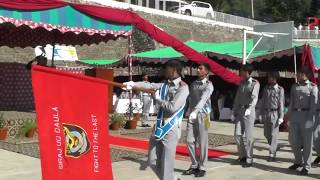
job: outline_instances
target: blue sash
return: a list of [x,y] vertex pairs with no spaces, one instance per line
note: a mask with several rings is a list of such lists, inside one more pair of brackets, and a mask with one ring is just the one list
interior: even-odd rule
[[210,114],[212,110],[210,107],[203,107],[202,111],[207,114]]
[[[169,133],[169,131],[173,128],[176,123],[180,123],[182,120],[184,112],[184,106],[182,106],[178,111],[169,118],[168,118],[166,123],[162,126],[163,116],[163,109],[161,106],[157,115],[157,119],[156,124],[154,135],[155,136],[157,140],[159,140],[163,139],[164,136]],[[164,100],[166,95],[167,89],[168,88],[166,83],[163,83],[160,89],[160,96],[161,100]]]

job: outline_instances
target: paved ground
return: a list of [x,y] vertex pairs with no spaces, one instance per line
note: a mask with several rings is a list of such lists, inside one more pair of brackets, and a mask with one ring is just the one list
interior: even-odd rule
[[[237,180],[248,180],[253,179],[257,180],[282,179],[299,180],[320,179],[320,167],[313,168],[309,177],[301,177],[296,172],[288,171],[287,167],[291,165],[293,156],[288,145],[287,137],[287,133],[281,133],[281,150],[278,154],[279,158],[279,162],[270,163],[266,161],[268,153],[266,142],[263,137],[263,133],[261,127],[255,127],[255,136],[257,140],[255,144],[255,162],[254,167],[247,169],[243,169],[241,166],[232,164],[237,157],[235,155],[231,155],[219,158],[211,159],[210,158],[207,176],[200,179]],[[36,180],[41,179],[40,164],[39,159],[34,158],[15,153],[9,152],[4,150],[0,150],[0,179],[3,180]],[[146,157],[138,158],[132,158],[128,157],[125,161],[115,162],[112,164],[113,168],[113,173],[116,180],[151,180],[156,179],[150,168],[146,168]],[[234,127],[231,123],[215,122],[209,132],[219,134],[232,135]],[[181,172],[189,167],[190,162],[184,159],[185,160],[176,160],[176,174],[183,180],[191,180],[196,178],[189,176],[181,176]],[[235,145],[226,145],[217,148],[217,149],[235,153],[236,149]]]

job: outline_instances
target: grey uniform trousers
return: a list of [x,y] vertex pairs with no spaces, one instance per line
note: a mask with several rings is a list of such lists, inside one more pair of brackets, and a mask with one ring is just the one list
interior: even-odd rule
[[178,143],[180,136],[180,127],[179,129],[177,124],[171,130],[162,140],[159,141],[158,142],[152,134],[149,141],[149,146],[148,159],[150,168],[152,169],[160,180],[174,180],[175,178],[174,171],[175,163],[176,147]]
[[[237,145],[239,158],[246,158],[248,164],[249,163],[253,163],[253,146],[254,142],[253,131],[255,119],[255,112],[254,108],[253,111],[251,108],[251,112],[250,115],[246,116],[244,115],[246,109],[242,108],[241,108],[237,114],[235,122],[235,140]],[[246,138],[246,144],[244,144],[244,134]]]
[[[192,120],[187,123],[187,143],[189,154],[191,158],[191,162],[192,162],[191,168],[198,168],[202,170],[206,170],[208,158],[208,130],[205,126],[205,120],[206,114],[204,113],[198,113],[197,118],[197,119]],[[200,157],[197,157],[196,150],[197,144],[199,145],[200,149]]]
[[294,111],[291,115],[289,129],[289,140],[295,159],[295,163],[303,165],[304,168],[309,169],[311,168],[312,154],[313,134],[314,126],[305,120],[308,115],[308,112],[298,112]]
[[278,121],[278,111],[267,111],[264,118],[264,135],[267,140],[269,145],[270,145],[270,149],[269,150],[270,156],[274,157],[276,154],[277,149],[278,145],[279,126]]
[[317,154],[317,156],[320,156],[320,115],[318,111],[317,113],[314,130],[314,148]]
[[143,95],[142,98],[143,105],[142,112],[141,124],[143,125],[146,124],[149,119],[149,114],[152,100],[151,96],[149,96]]

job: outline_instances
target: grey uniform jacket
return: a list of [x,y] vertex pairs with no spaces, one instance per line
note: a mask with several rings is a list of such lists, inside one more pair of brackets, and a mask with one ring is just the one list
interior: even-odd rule
[[188,109],[189,107],[188,113],[194,112],[199,113],[197,112],[205,113],[209,113],[212,111],[211,106],[211,95],[214,89],[212,82],[206,78],[202,80],[197,80],[193,82],[190,86],[189,106]]
[[258,100],[259,92],[260,85],[258,81],[250,77],[249,79],[241,81],[241,82],[238,88],[235,99],[233,109],[234,107],[233,112],[234,116],[237,117],[240,109],[249,109],[252,111],[254,111]]
[[[299,83],[294,84],[291,88],[290,99],[289,111],[291,115],[293,111],[294,112],[298,112],[300,111],[307,112],[305,120],[306,121],[308,122],[306,128],[311,128],[311,126],[313,126],[316,110],[316,106],[318,101],[318,90],[317,85],[309,81],[307,81],[301,84]],[[297,119],[292,116],[290,116],[290,120],[292,121],[296,121],[299,119]]]
[[264,88],[262,97],[261,102],[261,114],[264,115],[267,113],[266,110],[273,110],[278,112],[278,119],[283,119],[284,115],[284,91],[283,87],[282,87],[277,84],[275,86],[271,86],[269,85]]
[[163,115],[164,119],[171,117],[171,116],[186,104],[186,101],[189,94],[189,90],[188,86],[185,82],[180,79],[182,78],[178,78],[170,82],[168,80],[167,84],[168,88],[166,95],[165,100],[162,100],[158,101],[159,105],[163,108]]

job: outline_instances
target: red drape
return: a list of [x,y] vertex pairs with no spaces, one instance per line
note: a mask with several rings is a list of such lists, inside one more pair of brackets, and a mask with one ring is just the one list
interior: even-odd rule
[[68,5],[68,3],[66,2],[61,1],[57,0],[0,0],[0,6],[2,7],[14,9],[23,10],[42,10],[56,8],[62,7]]
[[82,12],[97,18],[107,21],[126,24],[132,24],[138,29],[148,34],[148,35],[164,45],[169,46],[180,52],[189,59],[197,63],[205,62],[209,64],[211,68],[211,71],[229,83],[238,84],[240,83],[240,77],[202,54],[197,52],[191,48],[187,46],[179,40],[155,26],[135,13],[130,11],[119,9],[104,7],[89,5],[68,3],[60,1],[54,0],[47,1],[43,0],[0,0],[0,5],[1,7],[17,9],[24,10],[37,10],[54,8],[61,7],[67,5],[71,5],[76,9]]
[[303,48],[303,51],[301,56],[302,66],[306,66],[310,69],[311,73],[311,75],[310,80],[315,83],[317,82],[316,79],[315,75],[316,71],[316,67],[315,67],[312,55],[310,46],[306,44],[305,44]]

